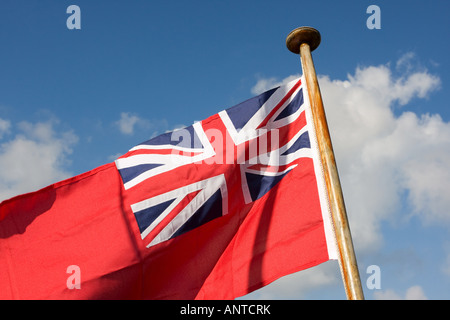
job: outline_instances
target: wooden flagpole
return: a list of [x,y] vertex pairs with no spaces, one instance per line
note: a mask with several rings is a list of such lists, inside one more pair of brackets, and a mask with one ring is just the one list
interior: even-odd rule
[[321,39],[320,33],[316,29],[309,27],[300,27],[289,33],[286,40],[286,44],[289,50],[294,53],[300,54],[302,67],[308,89],[308,93],[312,111],[317,137],[328,195],[329,197],[333,224],[335,231],[339,254],[339,261],[345,289],[348,300],[360,300],[364,299],[360,278],[355,255],[349,226],[342,192],[334,155],[321,95],[313,62],[311,52],[319,46]]

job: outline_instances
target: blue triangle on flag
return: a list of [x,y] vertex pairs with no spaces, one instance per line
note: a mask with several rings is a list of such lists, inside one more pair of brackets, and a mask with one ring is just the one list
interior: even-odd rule
[[141,174],[145,172],[155,168],[163,165],[164,164],[159,164],[152,163],[148,164],[142,164],[127,168],[119,169],[120,174],[124,183],[125,183],[135,178]]
[[283,179],[283,178],[289,171],[285,173],[277,176],[269,176],[257,174],[250,173],[246,173],[247,183],[252,200],[255,201],[262,197],[280,181]]
[[175,199],[176,198],[169,200],[151,207],[138,211],[134,213],[141,233],[147,229],[155,219],[163,213],[172,203]]
[[221,190],[219,189],[179,228],[172,236],[171,238],[173,238],[198,227],[218,217],[222,216],[222,197]]

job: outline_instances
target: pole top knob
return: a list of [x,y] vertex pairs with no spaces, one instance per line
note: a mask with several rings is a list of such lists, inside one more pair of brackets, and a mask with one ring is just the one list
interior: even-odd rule
[[309,44],[311,52],[316,49],[319,45],[321,41],[321,36],[318,30],[311,27],[300,27],[291,31],[288,35],[286,39],[286,45],[288,49],[292,52],[296,54],[300,54],[300,46],[303,42]]

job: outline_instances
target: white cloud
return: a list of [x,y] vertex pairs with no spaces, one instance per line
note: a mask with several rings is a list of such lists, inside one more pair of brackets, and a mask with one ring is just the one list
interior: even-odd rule
[[120,120],[117,121],[116,124],[119,128],[120,132],[127,135],[130,135],[134,133],[135,126],[138,124],[145,122],[145,120],[140,119],[138,116],[130,114],[129,112],[122,112],[120,116]]
[[407,289],[404,296],[398,293],[391,289],[384,290],[382,291],[378,291],[374,292],[374,298],[377,300],[426,300],[428,299],[425,294],[421,286],[416,285],[411,287]]
[[298,74],[296,75],[292,75],[287,77],[280,81],[276,78],[275,77],[269,78],[260,78],[257,82],[251,89],[251,93],[255,95],[257,95],[262,93],[272,88],[280,86],[285,84],[301,76]]
[[408,205],[411,209],[411,214],[418,214],[426,221],[450,221],[450,214],[444,209],[450,205],[450,197],[448,197],[450,170],[445,164],[450,161],[450,124],[444,121],[437,115],[419,115],[406,111],[399,116],[394,115],[393,109],[396,101],[403,106],[414,98],[425,98],[431,92],[439,87],[441,80],[425,71],[421,71],[395,78],[387,66],[357,68],[354,76],[348,76],[348,80],[331,80],[324,75],[319,79],[349,214],[356,246],[362,249],[375,248],[381,243],[380,223],[384,220],[393,220],[402,204],[402,195],[408,194]]
[[24,121],[17,124],[18,133],[11,139],[0,144],[0,201],[16,195],[32,191],[71,176],[69,172],[64,169],[68,161],[67,157],[72,151],[73,144],[77,142],[78,138],[73,132],[69,131],[57,133],[54,128],[57,123],[56,119],[45,122],[32,123]]
[[414,63],[416,63],[416,54],[413,52],[408,52],[404,54],[397,60],[396,65],[396,70],[402,71],[405,72],[409,72],[416,67]]
[[114,122],[114,125],[118,127],[121,133],[127,135],[133,135],[137,129],[140,129],[147,132],[152,132],[147,138],[153,137],[164,132],[168,127],[168,121],[165,119],[151,119],[151,120],[143,118],[129,112],[121,112],[119,121]]
[[9,120],[5,120],[0,118],[0,139],[2,139],[5,134],[9,133],[11,125],[11,124]]
[[440,81],[438,77],[429,74],[427,71],[407,72],[402,76],[395,79],[392,74],[391,69],[387,66],[382,65],[380,66],[371,66],[364,68],[357,68],[354,76],[348,76],[348,85],[353,88],[357,87],[362,88],[370,94],[379,94],[378,101],[390,104],[394,102],[398,101],[400,105],[404,105],[410,101],[415,96],[422,98],[426,97],[429,92],[439,87]]

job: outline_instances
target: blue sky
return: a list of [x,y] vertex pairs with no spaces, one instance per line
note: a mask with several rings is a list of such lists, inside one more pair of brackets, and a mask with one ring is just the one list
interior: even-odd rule
[[[201,1],[110,1],[3,0],[0,6],[0,199],[41,188],[53,182],[84,172],[111,161],[131,147],[155,135],[205,118],[280,83],[290,76],[301,73],[299,58],[285,48],[286,35],[294,28],[305,25],[313,26],[321,32],[323,42],[313,55],[333,139],[366,299],[450,299],[450,211],[450,118],[448,85],[450,81],[448,1]],[[318,267],[286,277],[252,294],[249,298],[314,299],[345,299],[337,263],[329,262]],[[66,8],[73,3],[81,8],[81,30],[68,30]],[[373,3],[381,8],[381,29],[368,30],[366,8]],[[368,289],[366,268],[371,265],[379,265],[381,273],[381,289]]]

